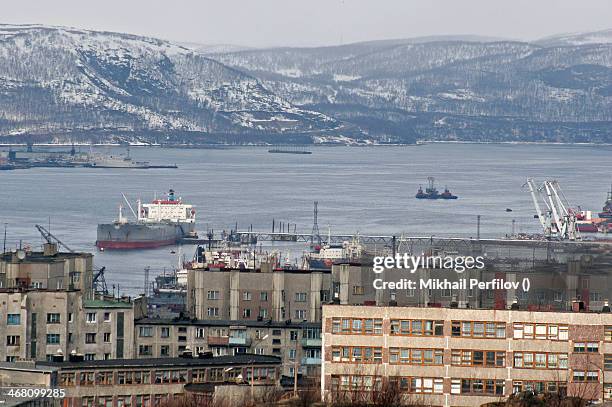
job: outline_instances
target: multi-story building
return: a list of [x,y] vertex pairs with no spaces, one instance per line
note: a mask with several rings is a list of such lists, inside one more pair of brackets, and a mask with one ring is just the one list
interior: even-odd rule
[[[612,300],[612,276],[609,269],[610,257],[600,256],[598,263],[591,254],[584,252],[582,260],[565,260],[565,264],[552,261],[548,263],[535,263],[512,261],[486,260],[484,269],[473,269],[458,273],[451,270],[421,268],[412,273],[403,269],[389,268],[380,273],[374,273],[372,263],[353,263],[335,264],[332,268],[331,282],[333,299],[338,303],[351,305],[366,304],[412,306],[450,306],[453,302],[460,307],[504,309],[516,302],[522,307],[534,310],[571,310],[574,300],[578,299],[587,310],[601,310],[608,299]],[[477,286],[458,289],[420,286],[421,281],[443,281],[456,282],[462,280],[490,281],[494,279],[502,279],[509,282],[522,282],[525,277],[530,280],[530,289],[527,293],[521,289],[505,288],[481,290]],[[375,280],[397,283],[403,280],[414,282],[417,288],[379,288]]]
[[247,321],[205,320],[145,318],[135,321],[135,356],[144,358],[178,357],[186,350],[191,350],[195,355],[211,352],[214,356],[237,355],[243,354],[272,355],[280,358],[282,362],[282,371],[284,375],[292,377],[296,373],[311,377],[320,376],[321,356],[321,323],[289,321],[285,322],[263,321]]
[[131,406],[148,407],[161,404],[168,400],[174,400],[178,406],[185,393],[185,386],[189,384],[207,383],[214,390],[216,385],[243,383],[250,384],[253,376],[252,386],[277,385],[280,377],[280,359],[272,356],[252,355],[240,355],[204,358],[183,357],[175,358],[144,358],[117,360],[106,360],[84,361],[78,358],[66,361],[19,363],[0,363],[0,375],[4,376],[3,385],[17,388],[27,386],[47,388],[56,399],[62,399],[62,405],[67,407],[120,406]]
[[134,331],[134,317],[140,317],[143,310],[140,298],[133,301],[126,299],[86,299],[81,290],[14,289],[0,289],[0,309],[3,316],[0,320],[0,336],[5,346],[0,347],[0,359],[4,361],[31,360],[49,360],[56,354],[67,355],[73,353],[82,354],[87,360],[97,360],[133,357]]
[[0,288],[14,288],[60,290],[79,290],[83,292],[85,297],[89,299],[93,298],[93,257],[92,253],[58,252],[56,243],[45,243],[41,252],[32,251],[27,248],[6,252],[0,255]]
[[306,321],[315,322],[321,320],[321,304],[330,300],[330,271],[292,270],[273,270],[269,264],[263,264],[259,270],[241,269],[196,269],[188,271],[188,289],[187,308],[190,315],[198,319],[245,321],[270,320],[277,321]]
[[473,309],[422,307],[325,305],[323,309],[323,339],[322,394],[325,399],[352,397],[357,393],[366,394],[380,386],[402,392],[403,397],[438,406],[473,406],[495,401],[521,391],[530,390],[580,397],[587,400],[612,399],[612,312],[537,312],[513,309]]

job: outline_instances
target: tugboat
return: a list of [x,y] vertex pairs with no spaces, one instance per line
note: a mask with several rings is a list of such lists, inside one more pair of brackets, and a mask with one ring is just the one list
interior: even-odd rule
[[428,177],[428,185],[424,192],[421,185],[419,188],[415,197],[418,199],[442,199],[451,200],[458,199],[458,197],[450,192],[447,187],[442,194],[438,192],[434,185],[434,181],[435,181],[434,177]]
[[610,192],[608,192],[606,201],[602,210],[603,211],[598,214],[600,218],[608,219],[612,219],[612,185],[611,188]]
[[445,189],[443,193],[440,196],[441,199],[449,199],[453,200],[454,199],[458,199],[458,197],[457,196],[452,194],[446,186]]

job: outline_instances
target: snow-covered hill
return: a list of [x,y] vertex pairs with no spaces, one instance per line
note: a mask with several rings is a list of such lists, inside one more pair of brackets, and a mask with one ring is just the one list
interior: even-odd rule
[[451,36],[375,41],[327,47],[254,49],[242,50],[181,45],[140,36],[57,27],[0,25],[0,136],[7,140],[28,137],[59,139],[120,137],[142,141],[251,143],[264,141],[273,143],[348,140],[370,142],[409,143],[419,139],[491,141],[551,141],[612,142],[612,40],[612,31],[555,36],[531,43],[467,36]]
[[373,132],[385,132],[400,140],[406,132],[425,138],[453,140],[588,141],[612,142],[612,44],[603,41],[612,31],[564,36],[564,46],[559,45],[560,37],[550,44],[509,41],[466,41],[464,37],[457,38],[380,41],[319,48],[284,48],[215,54],[209,57],[258,77],[272,92],[297,105],[320,111]]
[[0,25],[0,135],[51,135],[57,138],[69,137],[67,133],[111,134],[117,132],[193,133],[198,134],[218,133],[239,134],[309,134],[339,127],[337,121],[322,114],[297,107],[266,89],[256,78],[198,54],[184,47],[161,40],[131,35],[66,28],[31,25]]

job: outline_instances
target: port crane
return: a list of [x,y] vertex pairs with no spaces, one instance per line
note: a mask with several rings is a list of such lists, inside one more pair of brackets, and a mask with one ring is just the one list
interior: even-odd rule
[[[526,185],[528,186],[536,211],[536,215],[539,220],[544,231],[544,235],[549,239],[568,240],[573,241],[581,239],[577,226],[575,213],[569,205],[567,200],[564,195],[559,184],[556,180],[548,180],[538,187],[533,178],[528,178]],[[545,208],[545,212],[539,202],[543,202]]]
[[55,244],[62,247],[71,253],[74,253],[74,251],[48,230],[44,227],[40,225],[36,224],[35,226],[45,241],[50,244]]

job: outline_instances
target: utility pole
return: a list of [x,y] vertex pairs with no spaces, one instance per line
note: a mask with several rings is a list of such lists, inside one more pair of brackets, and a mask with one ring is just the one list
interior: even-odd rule
[[7,231],[7,223],[4,223],[4,234],[3,249],[3,253],[6,253],[6,249]]
[[481,215],[477,215],[477,240],[480,240],[480,229],[481,219]]

